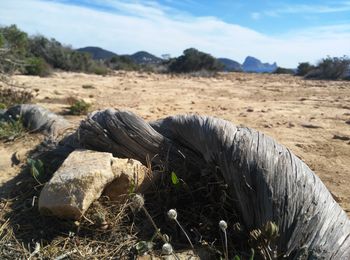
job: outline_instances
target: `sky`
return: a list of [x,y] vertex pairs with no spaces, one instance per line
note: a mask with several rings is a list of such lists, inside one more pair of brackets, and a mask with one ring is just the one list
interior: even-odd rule
[[173,57],[180,56],[185,49],[193,47],[217,57],[229,58],[242,63],[247,55],[253,56],[265,62],[276,62],[283,67],[295,68],[301,62],[316,63],[327,56],[350,56],[350,1],[336,0],[329,1],[319,0],[302,1],[298,0],[156,0],[148,1],[118,0],[0,0],[0,26],[14,24],[31,35],[40,34],[76,48],[88,46],[97,46],[121,54],[131,54],[141,50],[145,50],[158,56],[169,54]]

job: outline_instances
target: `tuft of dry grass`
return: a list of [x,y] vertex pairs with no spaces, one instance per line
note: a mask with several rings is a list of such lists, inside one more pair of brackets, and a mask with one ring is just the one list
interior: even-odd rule
[[0,85],[0,103],[4,108],[9,107],[13,105],[18,104],[31,103],[35,95],[32,91],[16,87],[10,86],[5,87]]
[[122,204],[117,204],[110,201],[107,197],[102,197],[92,205],[80,221],[72,221],[62,220],[52,217],[45,217],[41,216],[38,210],[38,198],[42,185],[38,185],[29,175],[26,169],[21,175],[21,180],[16,180],[17,182],[9,198],[0,200],[0,259],[21,259],[25,258],[40,259],[61,259],[68,257],[71,259],[93,259],[100,258],[104,259],[108,258],[113,259],[129,259],[133,246],[137,241],[136,233],[132,225],[132,219],[129,213],[129,200]]

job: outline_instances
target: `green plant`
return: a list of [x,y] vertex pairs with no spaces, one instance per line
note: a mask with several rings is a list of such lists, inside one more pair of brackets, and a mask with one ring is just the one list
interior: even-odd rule
[[204,70],[211,71],[218,71],[223,68],[223,64],[219,62],[219,61],[209,54],[201,52],[193,48],[189,48],[191,49],[186,49],[183,53],[183,55],[177,58],[169,60],[169,71],[177,73],[186,73]]
[[73,115],[80,115],[87,114],[91,106],[92,105],[88,103],[83,100],[74,100],[76,101],[72,102],[69,108],[69,113]]
[[285,68],[279,67],[272,73],[277,74],[294,74],[294,70],[292,69]]
[[299,66],[298,64],[296,75],[300,76],[304,76],[308,74],[310,72],[315,69],[315,66],[312,65],[308,62],[301,62],[303,63],[299,63]]
[[25,74],[30,75],[37,75],[43,77],[50,75],[51,71],[50,67],[49,66],[43,58],[37,57],[33,57],[27,59],[25,67]]
[[99,75],[106,75],[108,74],[108,70],[105,66],[101,65],[94,65],[89,71],[89,72]]
[[30,169],[30,172],[33,178],[40,184],[44,181],[46,177],[45,174],[45,170],[43,162],[39,159],[35,160],[35,159],[28,158],[27,163]]
[[175,172],[171,172],[171,178],[172,184],[176,186],[179,185],[179,181],[180,182],[178,177],[177,176]]
[[305,75],[306,78],[325,79],[333,80],[342,79],[348,79],[350,74],[350,60],[348,57],[344,56],[342,57],[328,57],[324,59],[321,60],[317,65],[314,70],[310,71],[309,73]]
[[0,122],[0,139],[13,140],[19,137],[23,136],[24,132],[25,134],[25,129],[22,123],[22,120],[18,119],[20,120],[1,121]]

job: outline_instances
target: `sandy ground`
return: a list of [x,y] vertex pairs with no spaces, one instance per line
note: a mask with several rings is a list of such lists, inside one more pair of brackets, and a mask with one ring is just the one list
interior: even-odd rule
[[[130,110],[148,120],[152,120],[175,114],[192,113],[197,113],[220,117],[233,122],[257,129],[271,136],[289,148],[306,163],[323,181],[330,190],[336,199],[350,215],[350,139],[346,140],[334,139],[335,134],[345,139],[350,138],[350,82],[338,81],[305,81],[300,78],[286,75],[266,75],[235,73],[223,74],[213,78],[175,76],[129,72],[119,72],[109,76],[101,76],[72,73],[57,73],[50,77],[44,78],[29,76],[16,76],[14,79],[25,88],[36,90],[39,94],[36,99],[37,103],[58,113],[63,113],[67,107],[67,98],[71,96],[84,99],[93,104],[93,110],[111,107]],[[0,186],[19,173],[19,166],[13,165],[14,157],[23,160],[26,152],[39,142],[38,137],[27,137],[11,143],[0,143]],[[68,116],[69,121],[79,122],[82,117]],[[91,88],[82,88],[88,84]]]

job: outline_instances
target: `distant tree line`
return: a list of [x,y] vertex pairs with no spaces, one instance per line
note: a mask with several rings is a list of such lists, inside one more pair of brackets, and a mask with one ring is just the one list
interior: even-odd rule
[[294,74],[298,76],[302,76],[307,79],[345,80],[350,80],[350,59],[346,56],[341,57],[328,57],[323,59],[315,65],[313,65],[308,62],[300,62],[296,70],[283,68],[279,67],[273,72],[276,74]]
[[61,43],[54,39],[49,39],[40,35],[30,36],[26,33],[18,29],[16,25],[10,25],[12,26],[0,27],[0,47],[3,57],[5,52],[7,57],[5,60],[6,62],[1,62],[1,71],[7,73],[14,69],[13,64],[20,65],[15,67],[25,74],[44,76],[49,75],[52,69],[58,69],[66,71],[72,71],[102,74],[107,74],[107,67],[103,64],[93,60],[89,54],[78,52],[72,49],[71,47],[62,45]]
[[[64,45],[54,39],[49,39],[41,35],[29,36],[14,25],[9,26],[0,27],[0,73],[7,73],[14,70],[18,70],[24,74],[45,76],[50,74],[52,69],[100,74],[103,75],[107,73],[109,69],[116,70],[123,70],[152,71],[168,73],[198,73],[201,75],[211,75],[206,72],[213,73],[224,70],[224,65],[220,61],[209,54],[200,51],[194,48],[186,49],[181,56],[174,58],[168,57],[161,62],[156,64],[139,64],[126,55],[117,55],[108,59],[100,60],[94,60],[89,53],[73,50],[70,46]],[[279,74],[291,74],[301,76],[310,79],[350,79],[350,59],[346,56],[342,57],[328,57],[322,60],[316,65],[312,65],[306,61],[299,64],[296,70],[279,67],[272,73]]]

